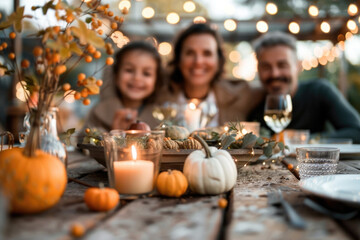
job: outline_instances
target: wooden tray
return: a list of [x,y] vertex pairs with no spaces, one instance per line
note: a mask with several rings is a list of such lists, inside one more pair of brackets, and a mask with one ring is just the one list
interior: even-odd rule
[[[160,171],[163,171],[169,169],[176,169],[182,171],[185,159],[194,149],[188,149],[174,150],[164,149],[162,152]],[[235,161],[238,168],[242,167],[247,163],[256,161],[263,153],[263,149],[254,149],[253,155],[251,154],[252,150],[250,149],[228,149],[229,153],[231,154]],[[105,157],[104,152],[104,146],[96,146],[89,144],[77,144],[78,148],[88,151],[91,157],[101,164],[106,167]]]

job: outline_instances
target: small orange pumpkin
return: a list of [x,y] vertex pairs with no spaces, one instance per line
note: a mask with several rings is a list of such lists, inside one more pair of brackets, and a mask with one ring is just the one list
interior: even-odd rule
[[179,197],[185,193],[188,187],[188,182],[186,178],[182,172],[177,170],[170,170],[166,171],[165,171],[159,174],[156,185],[159,192],[162,195],[170,197]]
[[19,148],[5,150],[0,152],[0,189],[2,188],[5,194],[9,199],[11,210],[14,213],[36,213],[48,209],[57,203],[64,192],[67,182],[66,170],[64,164],[56,157],[36,149],[34,157],[28,157],[23,154],[23,149]]
[[84,200],[89,209],[93,210],[94,211],[108,211],[112,209],[117,206],[118,203],[120,198],[118,193],[115,189],[109,188],[97,188],[94,187],[87,189],[84,195]]

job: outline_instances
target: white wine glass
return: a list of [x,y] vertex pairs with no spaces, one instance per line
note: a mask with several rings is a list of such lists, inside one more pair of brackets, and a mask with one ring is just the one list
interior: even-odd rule
[[282,131],[290,124],[292,116],[292,105],[291,96],[288,94],[270,94],[266,96],[266,99],[264,113],[264,120],[270,129],[271,128],[275,133],[277,142],[279,139],[279,133]]

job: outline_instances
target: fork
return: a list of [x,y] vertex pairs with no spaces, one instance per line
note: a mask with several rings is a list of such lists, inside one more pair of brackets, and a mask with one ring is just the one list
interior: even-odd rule
[[291,226],[298,229],[304,229],[306,228],[306,224],[304,220],[295,210],[283,197],[282,192],[279,188],[276,192],[270,192],[268,195],[268,203],[272,205],[281,205],[282,208]]
[[318,212],[331,217],[338,220],[348,220],[356,216],[359,212],[360,211],[355,210],[350,212],[344,213],[342,213],[336,212],[327,208],[312,200],[308,198],[307,197],[304,201],[304,204],[310,208]]

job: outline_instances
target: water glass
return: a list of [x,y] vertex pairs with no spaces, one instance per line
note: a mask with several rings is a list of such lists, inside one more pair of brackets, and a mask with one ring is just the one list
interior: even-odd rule
[[151,193],[155,189],[155,185],[159,171],[161,154],[163,143],[164,131],[150,131],[130,130],[126,131],[118,130],[114,130],[109,133],[104,133],[104,140],[106,163],[108,171],[109,185],[117,190],[123,199],[130,199],[135,198],[140,195]]
[[338,148],[322,147],[306,147],[302,148],[296,148],[296,158],[299,164],[299,171],[300,179],[303,179],[315,176],[322,175],[326,175],[335,174],[337,170],[337,167],[339,159],[339,155],[340,151]]
[[295,154],[295,150],[296,150],[294,145],[308,144],[309,143],[310,135],[310,130],[305,130],[291,129],[288,129],[284,130],[284,144],[288,146],[290,150],[286,150],[285,153],[288,154]]

